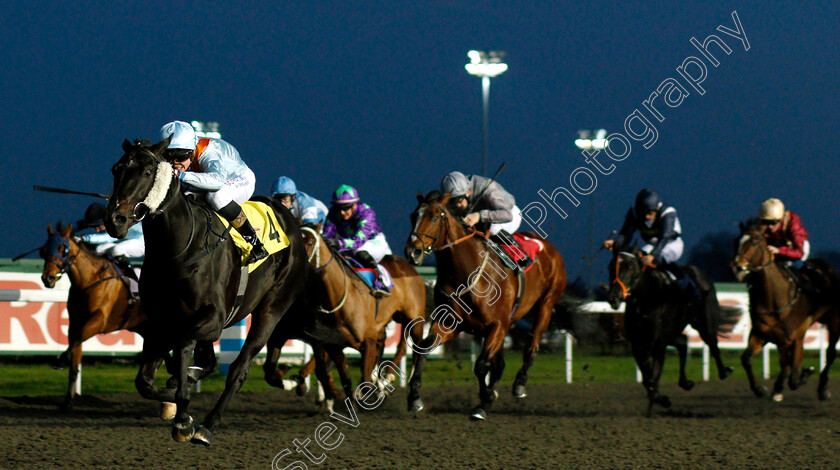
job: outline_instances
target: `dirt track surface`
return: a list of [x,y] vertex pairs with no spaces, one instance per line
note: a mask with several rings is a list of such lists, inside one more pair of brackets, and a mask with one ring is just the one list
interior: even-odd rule
[[[58,397],[0,399],[0,468],[270,468],[276,455],[288,448],[293,453],[280,460],[277,468],[295,468],[294,461],[304,461],[309,468],[413,468],[417,469],[480,468],[787,468],[840,468],[840,399],[818,402],[815,379],[799,391],[787,393],[782,404],[752,397],[745,382],[703,382],[687,393],[670,383],[662,388],[675,402],[670,412],[659,409],[648,419],[642,387],[638,384],[529,386],[529,397],[517,401],[509,395],[509,385],[499,389],[500,394],[486,422],[471,422],[466,416],[478,398],[473,387],[423,388],[426,409],[416,418],[405,410],[405,391],[400,390],[373,412],[358,411],[358,428],[332,420],[345,439],[333,451],[324,451],[313,441],[307,447],[317,457],[326,456],[319,466],[295,452],[293,440],[312,439],[316,428],[330,418],[316,412],[313,393],[301,398],[289,392],[242,393],[236,396],[209,448],[174,442],[169,436],[169,424],[155,417],[158,406],[133,394],[84,395],[73,412],[57,412]],[[192,412],[197,420],[213,406],[217,393],[204,393],[194,397]],[[335,409],[347,416],[347,408],[339,404]]]

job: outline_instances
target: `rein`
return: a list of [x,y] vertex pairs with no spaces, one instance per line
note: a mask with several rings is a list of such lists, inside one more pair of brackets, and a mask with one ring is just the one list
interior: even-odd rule
[[620,278],[620,262],[622,254],[626,255],[633,256],[629,254],[619,253],[616,258],[615,277],[612,283],[617,283],[621,287],[622,291],[622,299],[626,299],[629,295],[629,291],[625,284]]
[[440,247],[435,246],[440,242],[442,237],[449,231],[449,219],[451,215],[440,203],[434,203],[434,205],[441,209],[442,213],[439,224],[440,228],[437,235],[433,236],[424,232],[412,231],[411,235],[426,237],[432,239],[432,243],[427,246],[420,238],[424,246],[423,251],[427,256],[433,251],[442,251],[448,249],[476,236],[480,236],[484,238],[489,238],[489,232],[482,232],[473,228],[468,234],[449,243],[447,243]]

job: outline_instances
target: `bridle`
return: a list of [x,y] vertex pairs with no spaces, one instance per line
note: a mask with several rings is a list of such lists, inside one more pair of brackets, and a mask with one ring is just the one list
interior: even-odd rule
[[[332,249],[328,248],[330,252],[330,259],[324,264],[319,267],[320,261],[320,248],[322,237],[311,227],[304,226],[300,229],[309,233],[314,237],[315,245],[312,252],[307,259],[308,263],[312,264],[314,258],[314,272],[319,273],[323,271],[335,260],[336,256]],[[349,290],[348,287],[348,276],[343,266],[341,266],[344,279],[344,293],[340,301],[337,306],[330,310],[327,310],[322,307],[318,307],[318,311],[323,313],[330,314],[334,313],[342,308],[347,299]]]
[[[55,265],[59,270],[56,276],[56,281],[60,280],[61,276],[69,271],[82,249],[77,244],[77,250],[75,254],[71,254],[71,246],[68,238],[56,234],[50,236],[47,242],[42,249],[42,258],[48,263]],[[123,278],[115,267],[116,275],[113,275],[98,279],[83,287],[79,286],[82,291],[86,291],[96,285],[109,280]],[[67,253],[63,256],[57,248],[63,244],[67,247]],[[55,261],[57,258],[61,264]]]
[[[732,267],[734,274],[743,273],[747,275],[751,272],[756,271],[760,271],[768,267],[773,263],[774,257],[772,253],[770,255],[767,262],[759,266],[753,267],[759,257],[767,250],[766,246],[762,249],[758,248],[761,243],[760,239],[756,236],[750,235],[752,247],[756,248],[751,258],[748,259],[740,253],[740,246],[743,246],[743,242],[739,247],[739,251],[736,254],[735,259],[732,263]],[[747,262],[745,267],[739,266],[739,261],[745,261]]]
[[622,291],[622,300],[626,300],[630,296],[630,292],[620,277],[620,263],[622,255],[630,258],[635,259],[635,257],[632,253],[624,252],[619,252],[616,257],[615,270],[615,276],[612,282],[614,284],[618,284]]
[[[436,236],[431,235],[417,230],[412,231],[410,235],[415,236],[419,239],[423,247],[422,251],[424,255],[428,256],[434,251],[442,251],[448,249],[476,236],[487,238],[490,234],[479,231],[472,228],[466,236],[457,239],[451,242],[438,246],[441,242],[445,241],[445,234],[449,232],[450,226],[449,220],[451,216],[447,210],[439,203],[435,202],[434,205],[441,210],[440,219],[438,223],[439,230]],[[421,237],[425,237],[432,240],[432,243],[427,246]]]

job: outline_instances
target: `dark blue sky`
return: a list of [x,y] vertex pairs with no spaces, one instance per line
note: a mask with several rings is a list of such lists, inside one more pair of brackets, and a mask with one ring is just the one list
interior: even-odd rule
[[[110,192],[110,167],[121,154],[122,139],[155,138],[160,125],[173,119],[219,121],[224,138],[236,146],[258,177],[257,193],[266,193],[275,177],[288,174],[305,191],[325,200],[339,183],[354,184],[377,213],[395,252],[402,252],[417,191],[434,189],[447,171],[477,172],[481,161],[481,82],[464,71],[469,48],[506,50],[509,71],[491,82],[489,169],[508,163],[499,181],[516,196],[520,208],[538,199],[537,191],[569,186],[569,173],[585,163],[573,144],[578,129],[602,127],[622,133],[624,120],[668,77],[682,80],[675,70],[688,55],[700,56],[688,40],[717,34],[733,49],[729,56],[718,52],[719,67],[709,67],[702,97],[692,89],[679,108],[664,108],[657,144],[646,150],[638,143],[610,176],[599,176],[597,189],[564,219],[551,212],[544,227],[567,260],[570,277],[577,275],[594,246],[589,239],[589,219],[598,240],[617,227],[638,189],[653,186],[679,210],[688,250],[707,232],[735,231],[734,222],[754,214],[763,198],[777,196],[802,216],[816,252],[840,247],[835,184],[840,166],[831,145],[838,123],[838,21],[840,6],[837,2],[673,2],[670,6],[641,0],[624,2],[528,2],[526,6],[495,2],[465,6],[460,2],[337,2],[315,5],[284,5],[279,2],[111,2],[5,2],[1,16],[0,152],[6,180],[0,188],[6,223],[0,255],[10,257],[42,243],[47,222],[78,220],[92,199],[32,191],[32,185],[57,186],[86,191]],[[751,47],[747,52],[739,41],[716,30],[718,24],[733,28],[732,11],[736,9]]]

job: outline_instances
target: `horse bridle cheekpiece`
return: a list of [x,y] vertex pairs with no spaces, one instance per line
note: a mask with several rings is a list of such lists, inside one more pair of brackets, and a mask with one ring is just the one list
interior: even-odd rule
[[[41,257],[48,263],[54,264],[59,270],[58,277],[68,271],[76,255],[71,255],[70,250],[70,243],[68,238],[64,237],[58,233],[55,233],[50,235],[47,241],[41,250]],[[66,247],[64,253],[61,252],[60,247],[62,246]],[[55,262],[53,258],[57,258],[61,264]]]
[[[132,211],[132,218],[138,222],[143,220],[148,213],[155,213],[163,202],[168,192],[173,176],[173,169],[171,164],[162,159],[158,164],[154,180],[152,187],[144,200],[136,204]],[[138,210],[141,206],[145,206],[149,210],[138,216]]]
[[621,257],[623,256],[627,257],[631,259],[635,259],[637,257],[631,253],[625,252],[619,252],[616,257],[615,276],[614,280],[611,282],[618,284],[622,290],[622,299],[625,301],[630,294],[630,292],[620,277],[620,267]]
[[[411,232],[411,235],[418,236],[423,246],[423,252],[426,257],[433,252],[440,239],[447,230],[446,224],[448,223],[445,210],[439,203],[434,203],[434,206],[438,207],[441,211],[441,215],[439,215],[439,226],[438,234],[435,236],[415,230]],[[426,237],[432,240],[431,244],[427,246],[422,237]],[[427,207],[431,207],[431,205],[427,205]],[[415,228],[416,230],[416,223]]]

